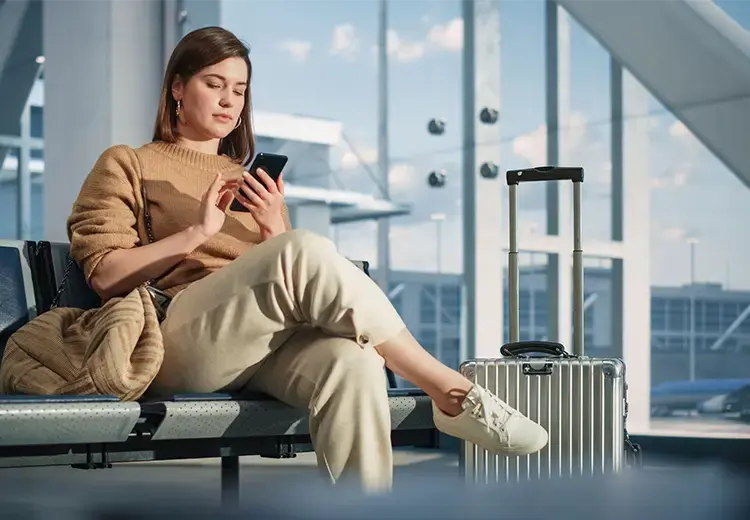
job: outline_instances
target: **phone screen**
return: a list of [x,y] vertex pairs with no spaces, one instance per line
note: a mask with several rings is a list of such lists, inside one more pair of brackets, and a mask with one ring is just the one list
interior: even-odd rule
[[[288,157],[284,155],[268,153],[258,153],[251,164],[248,170],[255,180],[265,185],[265,183],[258,177],[257,170],[259,168],[263,169],[274,181],[277,181],[282,172],[284,167],[288,161]],[[235,199],[230,206],[230,210],[244,212],[248,211],[239,201]]]
[[256,171],[259,168],[263,169],[275,182],[282,172],[284,167],[288,160],[288,157],[283,155],[263,153],[259,153],[255,158],[250,167],[249,170],[251,174],[255,179],[260,181]]

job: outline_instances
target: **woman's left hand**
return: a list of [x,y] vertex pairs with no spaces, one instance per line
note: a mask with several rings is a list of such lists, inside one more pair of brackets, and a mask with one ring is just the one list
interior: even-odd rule
[[244,180],[235,196],[240,203],[250,212],[260,227],[263,240],[278,235],[287,231],[282,211],[284,207],[284,185],[281,174],[276,182],[262,169],[258,168],[257,173],[262,183],[253,178],[248,172],[243,173]]

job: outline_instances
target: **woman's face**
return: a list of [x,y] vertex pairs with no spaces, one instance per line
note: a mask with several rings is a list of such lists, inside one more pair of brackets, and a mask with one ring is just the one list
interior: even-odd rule
[[243,58],[229,58],[221,62],[205,68],[191,78],[187,83],[183,83],[179,78],[175,79],[172,91],[175,101],[182,101],[178,121],[178,130],[181,135],[194,139],[222,139],[232,132],[237,125],[244,109],[245,91],[248,87],[248,68]]

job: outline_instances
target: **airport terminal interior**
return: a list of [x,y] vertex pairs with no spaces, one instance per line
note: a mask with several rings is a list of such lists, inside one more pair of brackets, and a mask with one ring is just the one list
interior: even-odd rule
[[[101,153],[118,143],[134,147],[150,142],[164,71],[173,48],[188,32],[213,25],[230,30],[250,47],[253,124],[257,152],[286,154],[285,198],[293,228],[307,229],[331,239],[344,257],[368,262],[370,273],[416,338],[435,357],[457,370],[467,361],[501,358],[500,347],[511,340],[560,342],[572,354],[575,337],[582,336],[585,357],[623,360],[628,439],[640,446],[640,461],[651,489],[664,485],[666,506],[680,494],[668,483],[687,476],[678,469],[687,465],[699,473],[686,485],[728,495],[750,465],[750,0],[0,0],[0,245],[68,241],[65,223],[80,188]],[[195,489],[194,496],[217,495],[219,454],[116,464],[114,468],[90,473],[58,464],[7,464],[0,458],[0,493],[17,498],[27,492],[45,511],[38,518],[63,518],[52,510],[91,486]],[[453,438],[421,448],[418,442],[395,448],[396,483],[413,486],[414,496],[431,496],[425,480],[459,478],[468,451]],[[243,498],[291,479],[305,487],[316,457],[311,452],[287,460],[245,455],[239,460]],[[507,171],[549,166],[582,168],[584,181],[509,183]],[[381,501],[382,514],[419,518],[421,511],[407,495],[395,493],[406,509]],[[580,229],[583,294],[576,294],[574,239]],[[308,489],[310,518],[326,517],[325,505]],[[447,500],[464,500],[455,491],[441,497],[457,519],[463,510]],[[517,227],[517,256],[510,262],[511,226]],[[415,386],[396,376],[393,383],[407,393]],[[53,499],[42,490],[65,482]],[[42,305],[27,302],[30,315],[42,314]],[[655,519],[657,509],[627,513]],[[582,208],[580,222],[572,211],[579,194]],[[498,517],[477,509],[471,518]],[[0,448],[12,446],[0,433]],[[501,471],[485,461],[484,471]]]

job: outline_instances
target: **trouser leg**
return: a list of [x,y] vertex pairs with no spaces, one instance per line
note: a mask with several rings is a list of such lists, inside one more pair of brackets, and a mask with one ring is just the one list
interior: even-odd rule
[[373,349],[361,347],[349,338],[333,337],[317,329],[301,329],[263,363],[249,382],[248,388],[261,391],[293,406],[309,410],[309,428],[317,456],[318,466],[331,481],[355,479],[368,491],[380,491],[390,489],[392,482],[393,461],[391,439],[391,421],[383,359]]
[[307,231],[295,230],[283,234],[254,247],[229,265],[190,286],[175,298],[162,325],[165,345],[165,356],[162,368],[153,386],[159,392],[232,390],[243,387],[262,361],[286,341],[300,326],[314,326],[334,336],[350,339],[363,348],[370,348],[397,335],[405,325],[382,290],[358,268],[338,253],[330,240]]

